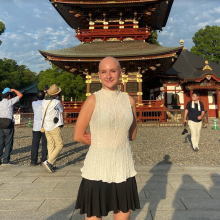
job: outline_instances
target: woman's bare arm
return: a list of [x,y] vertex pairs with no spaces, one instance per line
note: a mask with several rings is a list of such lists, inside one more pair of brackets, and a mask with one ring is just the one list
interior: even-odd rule
[[135,100],[131,97],[129,96],[130,101],[132,109],[133,115],[133,121],[129,131],[129,137],[130,141],[133,141],[135,139],[137,131],[137,118],[136,109],[136,105]]
[[88,145],[92,144],[91,143],[91,141],[87,138],[86,137],[85,133],[90,121],[93,111],[95,107],[96,100],[95,95],[92,95],[88,97],[82,107],[77,120],[74,133],[74,140],[81,143]]

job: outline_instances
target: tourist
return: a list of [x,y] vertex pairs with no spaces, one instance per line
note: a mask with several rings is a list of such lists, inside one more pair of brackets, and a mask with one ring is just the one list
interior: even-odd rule
[[32,145],[31,150],[31,161],[30,165],[33,166],[37,165],[38,161],[38,152],[40,141],[41,139],[42,141],[42,150],[41,163],[47,160],[47,152],[48,154],[47,147],[47,140],[44,132],[41,132],[42,118],[42,104],[44,97],[45,99],[45,94],[43,90],[39,90],[37,94],[38,101],[34,101],[32,102],[32,106],[34,114],[33,133]]
[[187,120],[187,114],[188,116],[188,124],[190,128],[191,132],[191,140],[194,151],[198,151],[199,150],[199,146],[200,133],[202,126],[202,119],[205,113],[203,103],[199,101],[199,93],[197,92],[193,92],[191,97],[192,101],[189,101],[187,104],[185,111],[184,117],[184,121],[186,124]]
[[[5,88],[2,93],[2,100],[0,103],[0,164],[8,164],[10,163],[10,155],[13,148],[14,128],[14,119],[13,114],[14,104],[20,101],[18,100],[21,99],[23,95],[18,91],[14,89],[6,88]],[[4,147],[5,149],[3,163],[2,163],[1,159],[3,154]],[[13,98],[10,98],[15,95],[11,94],[14,93],[17,95]]]
[[[86,214],[85,219],[101,219],[102,216],[107,216],[110,211],[114,211],[114,219],[121,219],[126,220],[130,219],[131,210],[135,210],[140,208],[136,182],[135,178],[136,172],[134,164],[129,140],[135,140],[137,129],[135,100],[133,98],[118,90],[117,88],[122,72],[119,62],[114,57],[107,57],[100,62],[98,74],[102,84],[102,89],[88,97],[81,109],[76,125],[74,133],[74,140],[87,145],[91,145],[88,152],[82,170],[81,168],[83,178],[79,190],[75,208],[80,210],[80,214]],[[85,131],[90,124],[91,136],[91,142],[89,136]]]
[[52,173],[57,170],[56,169],[55,163],[63,147],[63,142],[61,132],[61,128],[63,125],[63,118],[62,113],[64,109],[63,108],[62,103],[58,100],[60,91],[61,93],[61,88],[60,88],[55,84],[51,86],[50,87],[47,92],[49,96],[49,97],[43,100],[42,105],[42,127],[44,128],[47,140],[48,155],[48,159],[42,163],[42,164],[48,172]]

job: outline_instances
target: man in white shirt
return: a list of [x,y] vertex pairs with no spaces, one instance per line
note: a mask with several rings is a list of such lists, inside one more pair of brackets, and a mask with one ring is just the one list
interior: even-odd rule
[[[9,128],[1,128],[0,131],[0,164],[10,164],[10,155],[13,148],[14,128],[14,123],[13,112],[14,104],[18,102],[20,98],[24,95],[15,89],[5,88],[2,93],[2,100],[0,103],[0,120],[5,118],[12,119],[12,120],[11,124]],[[3,163],[1,161],[1,160],[3,153],[4,147],[5,149]],[[11,97],[13,91],[16,95],[16,97],[12,98]]]
[[32,106],[34,114],[33,134],[33,135],[31,151],[31,161],[30,165],[33,166],[37,165],[38,161],[38,152],[40,141],[41,139],[42,141],[42,152],[41,163],[47,160],[47,140],[45,134],[46,133],[41,132],[42,122],[42,104],[44,97],[45,99],[45,94],[43,90],[40,90],[37,94],[38,101],[34,101],[32,102]]
[[61,127],[63,126],[63,118],[62,113],[64,109],[61,102],[58,100],[58,96],[61,91],[61,88],[60,88],[55,84],[51,86],[47,92],[50,96],[49,98],[44,99],[42,104],[42,108],[43,118],[45,114],[45,118],[42,122],[42,125],[45,130],[46,137],[47,137],[48,159],[44,162],[42,164],[47,171],[51,173],[55,171],[55,166],[56,160],[60,153],[63,147],[63,143],[61,131]]

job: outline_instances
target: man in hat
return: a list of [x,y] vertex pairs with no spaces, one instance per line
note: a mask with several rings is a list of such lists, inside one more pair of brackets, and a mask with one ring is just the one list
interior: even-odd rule
[[[24,95],[15,89],[5,88],[2,93],[1,96],[2,96],[2,100],[0,103],[0,119],[9,118],[7,119],[12,119],[11,126],[10,124],[9,128],[0,129],[0,164],[9,164],[10,162],[10,155],[13,147],[14,127],[14,123],[13,112],[14,104],[18,102],[22,97]],[[4,158],[2,163],[1,159],[3,154],[3,149],[5,148]],[[14,98],[11,98],[12,94],[13,91],[16,95]]]
[[61,91],[61,88],[60,88],[55,84],[51,86],[47,92],[48,93],[50,97],[43,100],[42,105],[42,127],[44,128],[47,140],[48,155],[48,159],[42,163],[42,164],[48,172],[52,173],[56,170],[55,163],[57,158],[63,147],[63,144],[61,132],[61,128],[63,125],[63,118],[62,113],[64,109],[60,101],[58,100],[59,96],[58,96]]

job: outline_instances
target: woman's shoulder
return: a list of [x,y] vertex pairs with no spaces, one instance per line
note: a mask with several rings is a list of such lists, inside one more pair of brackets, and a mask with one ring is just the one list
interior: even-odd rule
[[96,98],[95,94],[92,94],[88,97],[87,98],[84,104],[92,106],[93,105],[96,103]]

